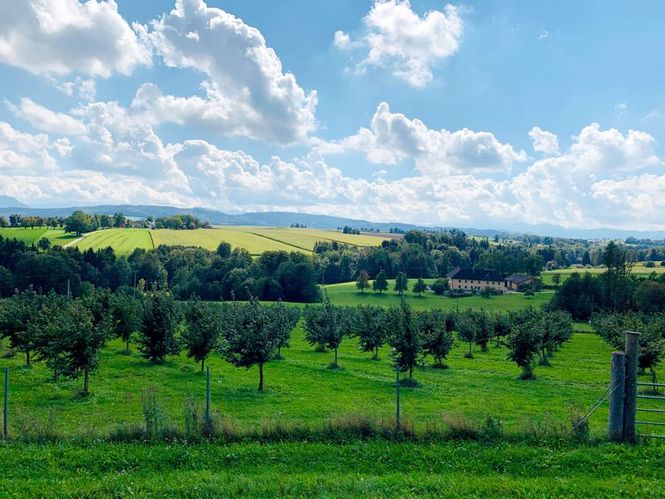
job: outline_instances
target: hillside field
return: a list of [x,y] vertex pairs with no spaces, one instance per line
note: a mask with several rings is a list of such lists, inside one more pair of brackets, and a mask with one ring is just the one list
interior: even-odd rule
[[47,237],[55,245],[74,245],[83,250],[111,247],[120,255],[129,255],[135,248],[151,249],[161,245],[199,246],[213,251],[222,242],[228,242],[234,247],[244,248],[254,255],[258,255],[266,251],[296,251],[311,253],[317,241],[331,241],[363,247],[368,246],[378,246],[387,236],[379,234],[362,234],[358,235],[344,234],[338,231],[292,228],[278,228],[229,226],[209,229],[184,230],[112,229],[100,230],[86,234],[81,239],[72,234],[67,234],[62,230],[55,230],[43,228],[0,228],[0,236],[11,238],[15,238],[30,244],[37,242],[42,237]]

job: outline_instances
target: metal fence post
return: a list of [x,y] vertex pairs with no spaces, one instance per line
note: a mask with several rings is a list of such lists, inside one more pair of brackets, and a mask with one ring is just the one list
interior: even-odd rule
[[637,379],[638,357],[640,349],[640,333],[627,331],[626,333],[625,354],[626,361],[625,374],[624,404],[623,425],[623,441],[636,442]]
[[208,365],[206,372],[206,391],[205,414],[205,419],[206,425],[210,425],[210,368]]
[[3,438],[7,439],[9,435],[8,432],[8,426],[9,392],[9,368],[5,366],[4,373],[4,396],[3,419]]
[[398,431],[401,429],[400,423],[400,369],[397,365],[396,372],[396,427]]
[[611,441],[623,441],[624,412],[624,401],[625,379],[626,366],[625,361],[626,356],[624,352],[613,352],[611,360],[611,369],[610,386],[609,403],[608,436]]

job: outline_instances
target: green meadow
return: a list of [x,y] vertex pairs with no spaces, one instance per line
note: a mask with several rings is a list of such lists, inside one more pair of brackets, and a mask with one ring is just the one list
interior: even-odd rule
[[188,445],[184,444],[88,444],[8,445],[0,448],[4,469],[0,477],[0,495],[7,497],[307,497],[375,498],[396,497],[496,497],[525,498],[548,497],[663,497],[662,471],[665,467],[665,446],[577,445],[557,445],[514,443],[492,444],[464,441],[418,443],[371,440],[340,444],[298,442]]

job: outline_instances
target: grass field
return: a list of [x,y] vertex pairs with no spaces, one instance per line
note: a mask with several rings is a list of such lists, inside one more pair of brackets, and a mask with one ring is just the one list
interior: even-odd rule
[[[561,275],[561,282],[563,282],[569,278],[571,274],[576,272],[582,275],[589,273],[593,275],[598,275],[606,271],[606,267],[593,267],[589,268],[572,268],[560,269],[552,271],[546,271],[541,274],[544,284],[553,285],[552,277],[556,274]],[[645,267],[644,262],[633,264],[633,266],[630,272],[638,277],[645,277],[653,273],[660,274],[665,273],[665,267],[660,266],[660,262],[656,262],[656,266],[652,268]]]
[[35,243],[43,237],[47,238],[55,245],[63,245],[76,238],[73,234],[66,234],[62,229],[48,229],[44,227],[37,227],[35,228],[0,228],[0,236],[11,239],[16,239],[29,244]]
[[102,249],[108,247],[112,247],[117,254],[128,256],[135,248],[150,249],[154,248],[149,231],[142,229],[106,229],[87,234],[75,244],[82,252],[88,249]]
[[[411,306],[416,310],[422,310],[436,308],[450,310],[458,308],[462,310],[467,308],[482,309],[489,311],[504,311],[517,310],[530,305],[538,307],[546,303],[551,299],[553,292],[544,292],[538,293],[533,296],[526,296],[521,293],[512,293],[485,298],[478,296],[465,297],[460,299],[437,295],[428,292],[418,296],[409,290],[405,295]],[[338,305],[356,306],[361,304],[382,306],[399,305],[400,297],[394,290],[394,280],[389,280],[389,290],[381,294],[375,293],[370,289],[361,294],[357,289],[354,282],[329,285],[325,286],[325,291],[332,302]],[[416,280],[410,278],[408,287],[412,288]],[[435,280],[425,278],[425,282],[429,284]]]
[[8,228],[0,229],[0,235],[10,238],[15,238],[30,244],[36,242],[42,237],[48,237],[54,245],[62,245],[73,244],[82,250],[112,247],[118,254],[127,255],[137,248],[151,249],[160,245],[172,245],[195,246],[213,250],[222,242],[228,242],[234,247],[244,248],[254,255],[258,255],[266,251],[298,251],[308,253],[312,251],[317,241],[332,241],[364,247],[380,245],[384,238],[380,235],[352,235],[334,231],[310,229],[251,227],[232,226],[209,229],[186,230],[110,229],[101,230],[87,234],[81,239],[72,234],[67,234],[62,230],[54,230],[43,228],[24,229],[20,228]]
[[345,444],[303,443],[204,445],[161,444],[29,445],[11,445],[0,447],[3,459],[3,472],[0,478],[0,495],[4,497],[289,497],[569,497],[663,497],[662,471],[665,466],[665,446],[624,446],[609,444],[600,445],[558,446],[515,444],[489,445],[467,441],[424,444],[369,441]]

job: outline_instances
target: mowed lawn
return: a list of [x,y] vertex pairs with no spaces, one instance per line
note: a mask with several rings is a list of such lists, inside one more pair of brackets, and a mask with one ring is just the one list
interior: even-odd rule
[[136,248],[146,249],[146,250],[154,248],[150,232],[144,229],[105,229],[86,234],[78,242],[74,243],[82,252],[88,249],[100,250],[109,247],[113,248],[116,254],[126,256],[132,253]]
[[[487,298],[476,296],[457,298],[436,295],[430,292],[426,292],[419,296],[411,291],[417,279],[409,279],[409,290],[404,295],[414,310],[423,310],[437,308],[448,310],[472,308],[476,310],[497,311],[501,312],[521,309],[529,305],[539,307],[548,302],[553,297],[553,292],[548,291],[537,293],[533,296],[526,296],[522,293],[508,293]],[[394,291],[394,280],[389,280],[389,290],[379,294],[371,290],[372,281],[370,281],[370,288],[361,293],[357,288],[355,282],[327,285],[323,288],[333,304],[349,306],[366,305],[388,306],[399,305],[401,298],[399,294]],[[435,279],[423,279],[427,284],[431,284]]]
[[343,444],[294,442],[267,444],[254,443],[232,444],[117,444],[105,443],[83,444],[7,445],[2,447],[3,469],[0,479],[0,495],[4,497],[337,497],[343,498],[426,497],[507,497],[511,498],[552,497],[663,497],[662,471],[665,467],[665,445],[636,446],[612,444],[594,445],[496,444],[462,441],[419,443],[371,440]]

